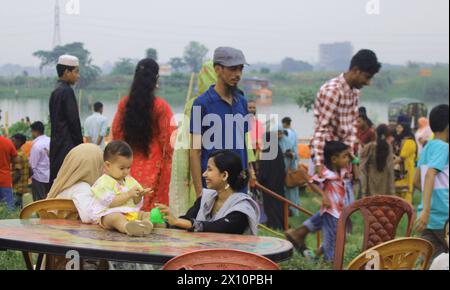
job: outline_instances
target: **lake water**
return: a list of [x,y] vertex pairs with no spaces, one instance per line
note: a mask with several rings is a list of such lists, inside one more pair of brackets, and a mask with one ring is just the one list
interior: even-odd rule
[[[28,99],[24,100],[6,99],[0,99],[0,109],[3,110],[1,124],[3,125],[5,121],[5,112],[8,112],[10,125],[28,116],[32,122],[37,120],[46,121],[48,117],[48,100],[42,99]],[[280,121],[284,117],[289,116],[293,121],[293,128],[297,131],[300,138],[307,138],[311,136],[313,132],[314,125],[312,112],[307,112],[303,109],[299,109],[298,105],[292,104],[275,105],[268,107],[258,107],[258,114],[277,114]],[[373,102],[365,102],[362,98],[362,105],[366,107],[370,118],[376,123],[386,123],[388,120],[388,102],[381,103]],[[117,101],[104,101],[104,114],[111,123],[117,108]],[[83,104],[81,112],[81,120],[83,124],[86,117],[90,114],[86,104]],[[179,106],[175,106],[171,108],[175,114],[179,114],[183,112],[183,107]],[[434,104],[428,104],[430,110]]]

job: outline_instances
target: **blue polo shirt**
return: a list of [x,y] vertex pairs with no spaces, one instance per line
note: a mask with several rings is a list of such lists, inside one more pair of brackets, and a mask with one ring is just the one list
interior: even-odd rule
[[206,171],[208,159],[210,154],[218,150],[232,150],[240,156],[244,170],[248,168],[248,159],[245,141],[245,135],[249,130],[249,114],[247,104],[247,100],[239,90],[234,93],[232,105],[223,100],[215,90],[214,84],[202,95],[195,100],[192,108],[190,122],[190,134],[202,134],[202,141],[201,160],[202,172]]

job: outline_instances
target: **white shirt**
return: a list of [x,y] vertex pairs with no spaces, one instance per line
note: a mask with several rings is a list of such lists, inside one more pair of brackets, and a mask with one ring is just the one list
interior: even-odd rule
[[91,208],[92,208],[92,204],[94,200],[94,196],[91,190],[91,186],[87,183],[83,182],[79,182],[81,183],[76,184],[60,193],[57,197],[59,199],[72,199],[78,211],[80,218],[83,223],[93,223]]
[[50,169],[49,153],[50,147],[50,138],[44,135],[41,135],[34,140],[30,152],[30,156],[29,163],[32,170],[33,174],[32,178],[37,181],[43,183],[49,183]]
[[444,253],[435,258],[430,268],[430,270],[449,270],[449,255],[448,253]]
[[95,112],[90,116],[86,119],[84,126],[84,135],[85,137],[89,137],[91,141],[91,143],[96,144],[99,136],[103,137],[103,139],[100,145],[99,145],[101,149],[104,149],[105,145],[105,140],[108,123],[108,121],[106,117],[99,113]]

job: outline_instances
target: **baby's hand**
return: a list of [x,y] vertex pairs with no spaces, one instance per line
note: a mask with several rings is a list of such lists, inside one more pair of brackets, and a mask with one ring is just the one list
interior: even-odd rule
[[131,188],[127,193],[130,199],[131,198],[140,197],[140,190],[139,188],[135,186],[136,187]]
[[154,192],[154,190],[150,188],[145,188],[147,189],[142,189],[139,193],[139,194],[141,197],[147,195],[152,195]]

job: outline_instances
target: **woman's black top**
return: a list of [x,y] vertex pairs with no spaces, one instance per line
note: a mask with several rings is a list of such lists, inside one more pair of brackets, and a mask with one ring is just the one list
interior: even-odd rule
[[212,232],[216,233],[237,234],[243,234],[248,227],[249,223],[247,215],[241,212],[232,212],[223,218],[219,219],[215,221],[200,221],[196,220],[196,218],[201,206],[201,196],[196,201],[194,205],[190,208],[186,214],[180,217],[182,219],[188,220],[192,222],[193,226],[189,231],[196,232]]

